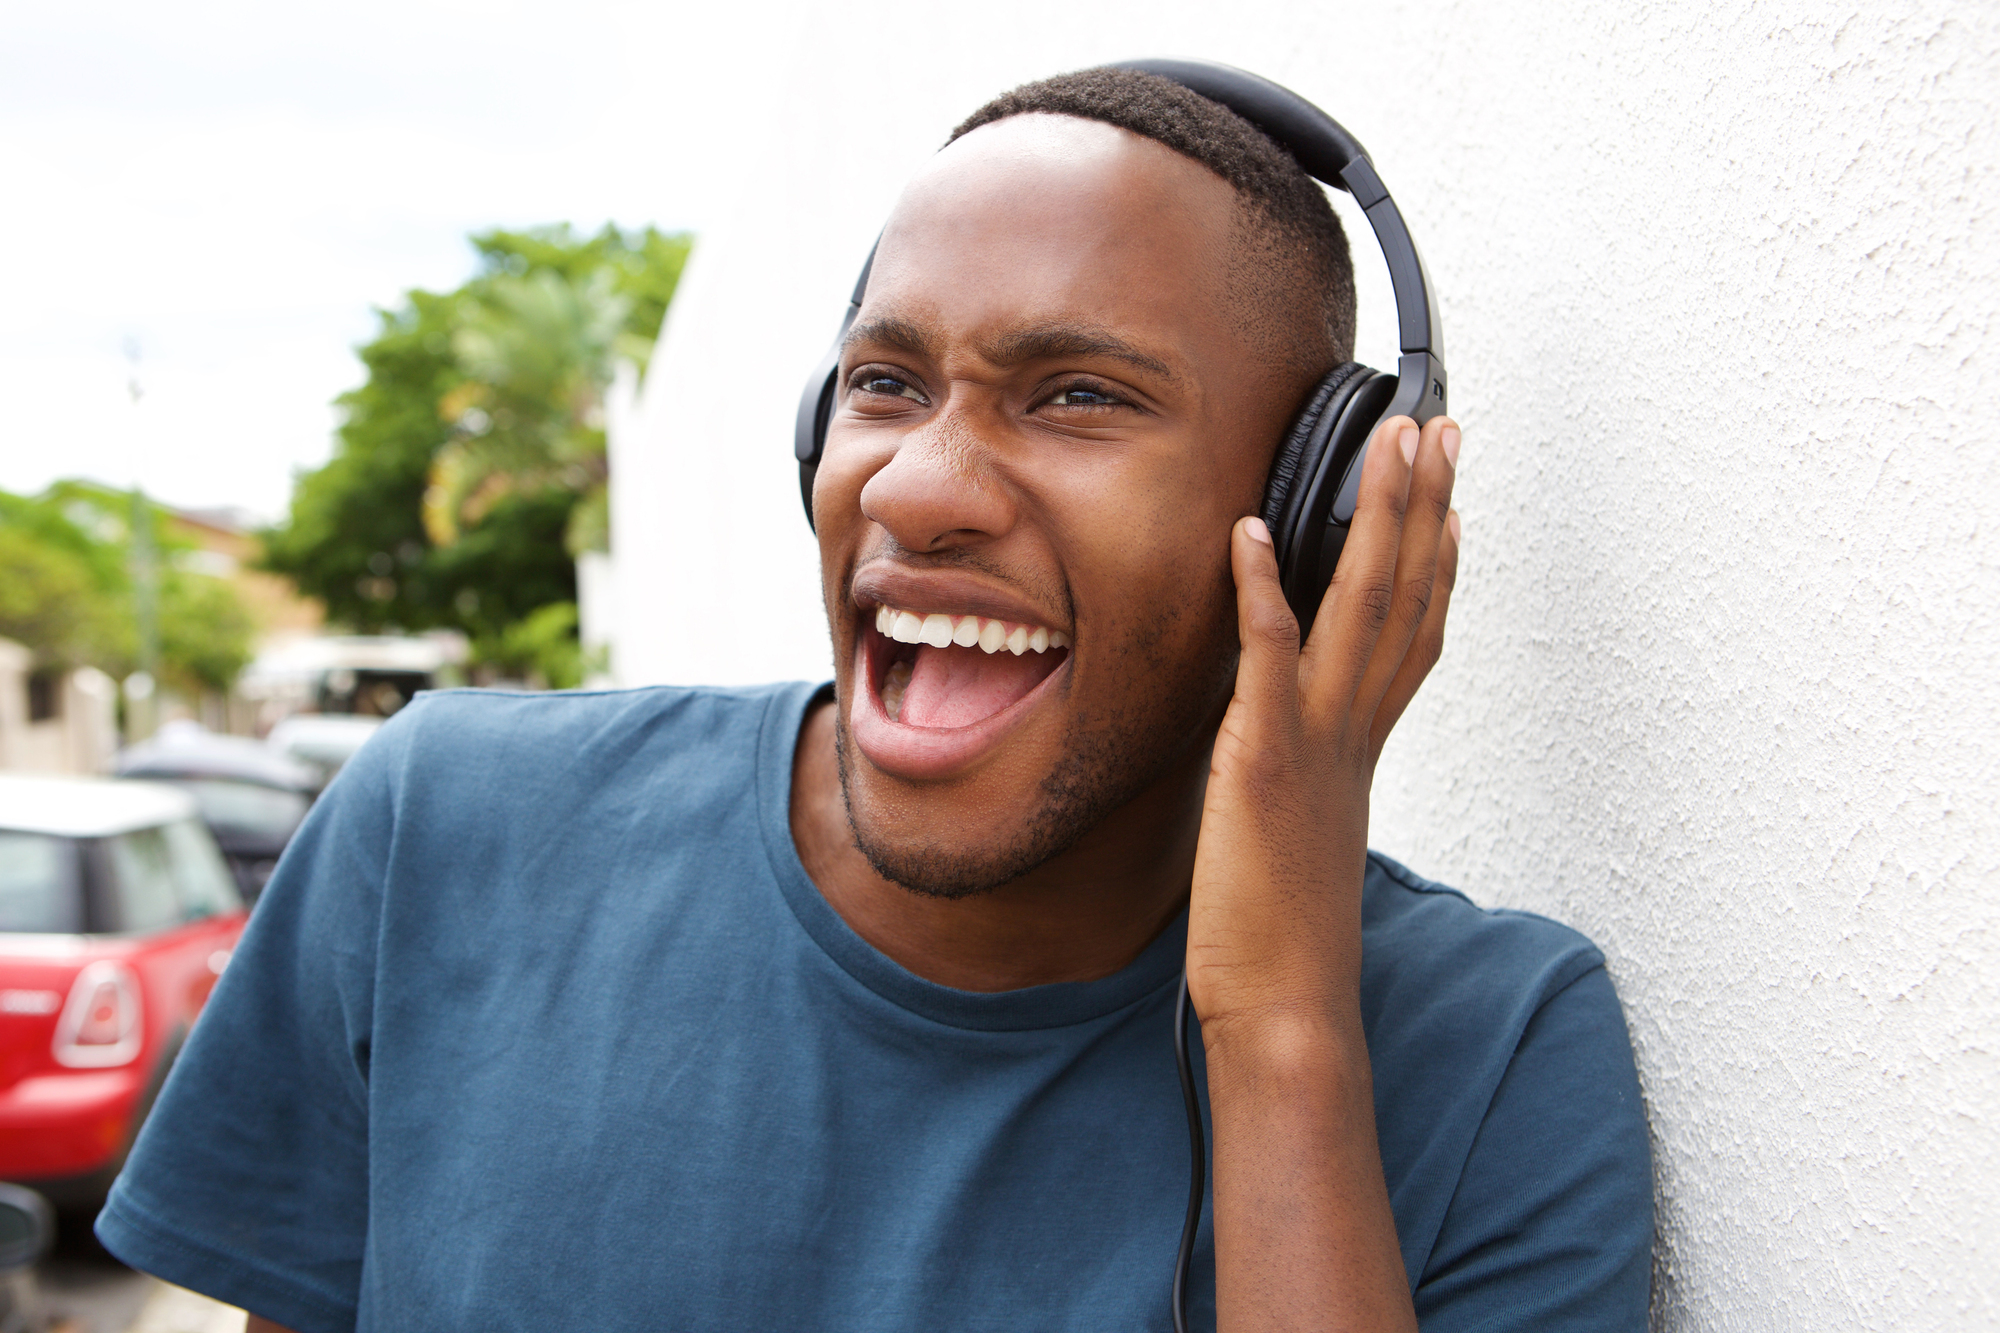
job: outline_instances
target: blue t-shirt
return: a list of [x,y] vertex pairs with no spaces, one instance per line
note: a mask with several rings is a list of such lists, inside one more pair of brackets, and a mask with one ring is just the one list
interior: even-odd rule
[[[613,1331],[1163,1330],[1188,1181],[1186,1128],[1170,1038],[1185,920],[1111,978],[992,994],[955,991],[913,976],[853,934],[815,889],[798,860],[788,822],[792,754],[813,686],[734,691],[669,689],[531,696],[460,692],[425,695],[386,726],[323,796],[285,856],[97,1224],[105,1244],[128,1263],[301,1330]],[[1642,1330],[1648,1297],[1652,1202],[1648,1142],[1625,1026],[1599,952],[1574,931],[1529,914],[1486,910],[1377,856],[1365,880],[1363,1000],[1384,1169],[1421,1324],[1427,1330]],[[1198,1327],[1214,1322],[1213,1248],[1204,1220],[1192,1287]]]

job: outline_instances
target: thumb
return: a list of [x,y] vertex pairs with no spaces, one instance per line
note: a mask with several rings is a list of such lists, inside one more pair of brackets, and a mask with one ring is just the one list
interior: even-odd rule
[[1241,654],[1238,666],[1235,693],[1238,702],[1248,704],[1265,719],[1284,718],[1298,710],[1299,625],[1282,591],[1276,557],[1267,526],[1255,516],[1239,520],[1232,533],[1232,570],[1236,587]]

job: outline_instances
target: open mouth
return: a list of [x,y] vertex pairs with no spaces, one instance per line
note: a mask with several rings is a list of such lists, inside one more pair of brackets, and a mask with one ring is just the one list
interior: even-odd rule
[[865,630],[869,688],[875,692],[888,719],[908,727],[932,729],[968,728],[998,716],[1037,690],[1068,658],[1071,642],[1066,634],[1042,626],[967,615],[918,612],[881,604],[874,611],[872,626]]

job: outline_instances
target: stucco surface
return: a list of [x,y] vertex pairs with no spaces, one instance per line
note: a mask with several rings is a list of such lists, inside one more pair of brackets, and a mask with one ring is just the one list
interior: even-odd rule
[[[788,34],[777,52],[680,54],[741,61],[766,98],[741,120],[740,211],[698,248],[649,382],[615,434],[618,670],[624,680],[747,680],[827,673],[815,567],[788,452],[794,396],[901,181],[978,101],[1020,79],[1130,54],[1196,54],[1257,68],[1319,100],[1366,142],[1414,227],[1441,289],[1455,411],[1467,426],[1460,490],[1467,550],[1446,658],[1392,741],[1377,784],[1374,842],[1485,902],[1541,910],[1587,931],[1604,949],[1628,1010],[1656,1139],[1660,1229],[1655,1327],[1672,1330],[1974,1329],[2000,1326],[2000,448],[1994,315],[2000,307],[2000,22],[1992,5],[1453,3],[1047,4],[903,5],[758,10],[749,27]],[[1391,357],[1381,281],[1364,271],[1362,356]]]

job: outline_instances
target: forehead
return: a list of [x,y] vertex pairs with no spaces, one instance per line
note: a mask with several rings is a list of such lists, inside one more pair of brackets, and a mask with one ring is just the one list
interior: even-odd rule
[[1012,325],[1060,322],[1195,334],[1220,306],[1237,206],[1232,188],[1212,172],[1156,142],[1105,123],[1036,113],[1008,118],[969,133],[938,154],[906,189],[883,234],[864,305],[871,315],[980,326],[990,334]]

